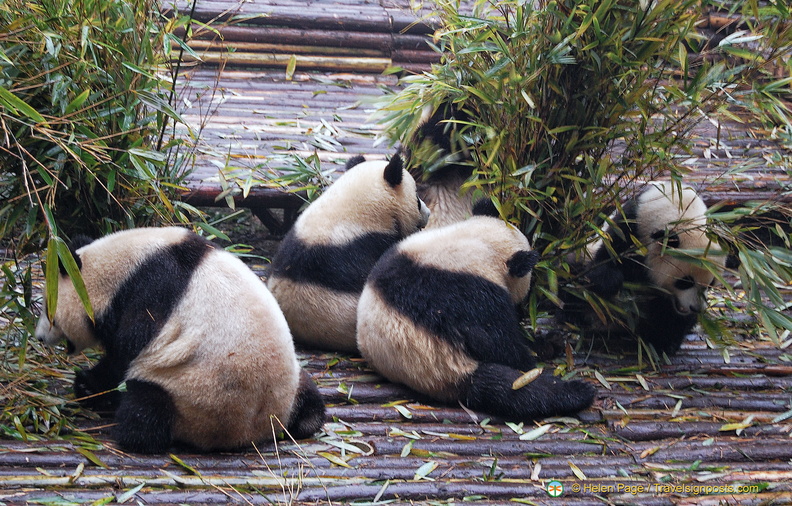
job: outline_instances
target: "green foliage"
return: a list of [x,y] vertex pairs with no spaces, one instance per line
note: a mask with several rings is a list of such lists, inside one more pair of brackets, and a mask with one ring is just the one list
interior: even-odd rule
[[4,408],[0,424],[6,434],[24,434],[24,428],[52,436],[70,422],[59,419],[66,401],[48,394],[53,384],[71,373],[43,368],[38,361],[45,355],[47,364],[57,361],[28,340],[35,322],[32,271],[20,259],[47,246],[46,277],[48,281],[47,309],[54,312],[59,262],[64,265],[91,315],[90,306],[76,265],[63,240],[82,233],[95,237],[123,228],[165,222],[188,222],[193,209],[173,200],[190,162],[188,145],[182,140],[167,140],[174,135],[168,129],[181,119],[173,107],[175,70],[170,67],[171,47],[180,45],[172,31],[190,23],[188,18],[163,19],[154,0],[39,0],[7,0],[0,4],[0,257],[3,263],[3,288],[0,299],[3,362],[0,367]]
[[[475,172],[468,185],[490,195],[503,216],[518,224],[543,256],[529,309],[535,323],[542,299],[555,301],[559,286],[577,284],[567,262],[569,253],[579,254],[597,238],[609,239],[604,227],[612,210],[620,211],[620,201],[642,183],[662,176],[680,182],[690,170],[681,163],[693,149],[691,132],[700,121],[740,120],[746,116],[782,132],[791,132],[790,113],[782,98],[789,91],[790,77],[775,78],[775,72],[788,75],[792,36],[787,6],[775,1],[759,10],[755,1],[729,2],[747,21],[746,29],[731,34],[711,48],[696,31],[700,0],[553,0],[530,2],[512,0],[476,1],[470,14],[460,12],[459,1],[437,1],[442,26],[435,34],[436,48],[442,55],[441,62],[424,74],[404,77],[405,88],[388,98],[380,110],[388,138],[405,143],[418,124],[423,110],[451,103],[470,119],[456,122],[451,145],[465,145]],[[740,251],[748,291],[763,290],[773,303],[759,305],[759,295],[749,295],[765,322],[779,328],[792,329],[789,319],[782,316],[776,288],[791,280],[783,255],[748,248],[741,235],[713,214],[708,233],[725,247]],[[631,308],[607,303],[579,286],[572,288],[605,318],[631,319]],[[411,161],[429,171],[438,163],[429,157]],[[694,259],[717,272],[717,265],[700,258]],[[700,53],[695,59],[689,52],[691,48]]]
[[172,221],[178,213],[169,199],[184,173],[183,160],[168,146],[154,145],[169,120],[180,121],[170,104],[171,88],[158,74],[167,70],[164,42],[169,33],[161,28],[156,1],[87,0],[75,3],[64,0],[44,0],[40,2],[9,0],[0,7],[0,149],[3,162],[0,171],[0,240],[11,241],[23,251],[38,250],[49,234],[70,236],[81,233],[97,236],[122,228],[155,220]]

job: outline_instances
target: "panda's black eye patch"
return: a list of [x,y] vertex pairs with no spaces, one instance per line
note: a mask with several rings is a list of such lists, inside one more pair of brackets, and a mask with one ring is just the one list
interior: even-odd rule
[[681,244],[681,241],[678,234],[675,232],[668,232],[664,230],[657,230],[649,236],[654,240],[661,241],[665,241],[666,246],[670,248],[679,248]]
[[678,279],[674,282],[674,287],[679,290],[686,290],[694,287],[696,283],[692,277],[686,275],[686,277]]

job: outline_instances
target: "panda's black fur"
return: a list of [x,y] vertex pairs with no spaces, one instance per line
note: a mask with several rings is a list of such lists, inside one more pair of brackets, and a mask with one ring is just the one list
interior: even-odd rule
[[563,382],[551,374],[544,373],[525,387],[515,390],[511,386],[522,373],[536,367],[536,360],[521,327],[516,306],[524,300],[530,285],[530,274],[539,257],[521,233],[498,218],[480,214],[487,206],[477,206],[471,219],[457,224],[419,232],[390,249],[377,263],[369,277],[358,306],[358,345],[363,356],[376,370],[392,381],[403,383],[420,392],[443,402],[461,402],[472,409],[516,420],[528,420],[553,415],[572,414],[589,407],[596,389],[582,381]]
[[414,179],[403,169],[402,157],[396,156],[389,161],[366,161],[361,155],[348,160],[346,172],[305,210],[282,242],[272,261],[268,285],[283,310],[296,342],[310,347],[349,352],[355,352],[355,317],[358,298],[369,272],[379,257],[392,245],[425,225],[429,210],[417,196]]
[[[636,197],[625,202],[620,212],[611,217],[615,227],[606,227],[610,248],[600,240],[587,253],[591,258],[581,261],[570,258],[573,272],[581,278],[586,289],[605,299],[618,304],[634,303],[638,318],[625,329],[612,325],[603,326],[596,321],[587,302],[566,291],[560,293],[565,307],[558,313],[559,321],[599,332],[623,334],[627,329],[654,346],[658,353],[674,354],[697,323],[699,314],[707,308],[703,298],[706,290],[714,281],[714,277],[709,271],[664,252],[671,249],[719,251],[716,245],[711,245],[704,232],[706,206],[690,187],[666,182],[651,182]],[[641,242],[644,252],[636,249],[635,240]],[[709,259],[715,262],[724,262],[721,255]]]
[[[43,312],[35,334],[52,345],[64,336],[75,351],[100,344],[105,352],[94,368],[78,371],[74,383],[75,396],[91,407],[115,410],[114,436],[122,448],[133,452],[154,453],[166,451],[174,441],[204,450],[231,449],[257,441],[272,439],[272,415],[296,438],[308,437],[320,428],[324,419],[324,406],[314,382],[299,368],[287,324],[275,301],[257,276],[235,257],[185,229],[171,227],[159,229],[137,229],[116,233],[96,241],[80,238],[71,244],[96,316],[91,322],[64,271],[60,275],[58,304],[51,324]],[[124,392],[116,388],[124,381]]]

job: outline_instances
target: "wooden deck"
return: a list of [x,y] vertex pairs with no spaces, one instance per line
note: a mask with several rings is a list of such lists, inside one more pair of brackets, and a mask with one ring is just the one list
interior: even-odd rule
[[[715,298],[715,310],[732,315],[734,344],[724,351],[693,334],[669,363],[639,367],[637,357],[581,347],[567,361],[562,357],[547,366],[565,364],[600,389],[595,405],[577,418],[562,418],[517,425],[423,399],[412,391],[381,379],[360,358],[300,350],[301,361],[319,385],[330,415],[322,433],[310,440],[272,444],[235,453],[195,454],[175,449],[172,455],[152,456],[127,455],[117,450],[107,434],[109,419],[84,419],[80,425],[102,445],[76,437],[53,441],[0,441],[0,504],[61,504],[114,501],[119,503],[378,504],[567,504],[722,505],[792,504],[792,355],[761,336],[745,335],[747,315],[729,309]],[[358,153],[382,157],[391,150],[371,143],[377,127],[368,121],[372,110],[366,101],[397,81],[371,70],[382,63],[421,65],[421,50],[410,45],[424,30],[418,25],[402,33],[412,23],[406,0],[330,0],[302,2],[284,0],[241,3],[243,14],[271,14],[238,27],[235,42],[249,42],[249,52],[263,54],[279,43],[325,47],[328,40],[351,40],[352,54],[313,49],[302,54],[344,59],[365,49],[367,70],[337,67],[329,60],[310,69],[299,63],[291,81],[285,78],[286,63],[277,57],[192,68],[183,84],[187,119],[195,126],[203,125],[197,169],[191,181],[188,202],[212,206],[223,190],[218,170],[239,167],[265,171],[271,154],[316,154],[328,167]],[[777,145],[737,128],[723,131],[701,130],[697,152],[689,160],[702,184],[711,188],[710,198],[718,201],[773,196],[788,182],[766,160],[778,151]],[[303,200],[275,189],[253,189],[247,201],[236,195],[237,202],[261,213],[273,208],[295,210]],[[236,6],[220,1],[199,3],[198,18],[208,20]],[[731,178],[727,170],[741,161],[755,162],[753,168]],[[550,482],[559,481],[565,489],[560,499],[547,494]],[[318,129],[327,135],[323,145],[312,144]],[[393,53],[394,45],[414,53]]]

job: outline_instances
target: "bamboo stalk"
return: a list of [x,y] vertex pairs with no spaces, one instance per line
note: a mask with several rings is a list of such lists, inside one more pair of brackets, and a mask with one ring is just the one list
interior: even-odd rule
[[[615,434],[631,441],[645,441],[696,436],[716,436],[733,433],[733,431],[726,432],[720,431],[725,423],[703,422],[674,422],[670,421],[664,422],[639,422],[631,421],[622,427],[616,422],[614,429]],[[741,435],[748,437],[755,437],[769,435],[786,435],[790,433],[790,426],[782,427],[774,425],[759,425],[747,427],[741,431]]]
[[[427,38],[422,35],[412,35],[389,32],[361,32],[336,30],[297,29],[271,26],[266,28],[251,26],[218,26],[217,30],[222,40],[234,46],[238,42],[318,46],[357,49],[374,49],[387,52],[393,49],[432,51],[427,44]],[[202,31],[201,27],[194,25],[193,30],[199,35],[190,41],[215,39],[218,35],[214,32]],[[183,29],[176,33],[182,36]]]
[[235,52],[307,55],[311,54],[325,56],[350,57],[355,58],[359,57],[382,58],[388,55],[384,52],[379,50],[342,47],[294,45],[254,42],[203,40],[191,40],[189,46],[198,53],[210,51],[225,54],[231,54]]
[[[296,55],[296,68],[302,70],[349,71],[376,73],[381,73],[392,65],[391,59],[385,58],[375,58],[353,57],[337,58],[326,56],[318,56]],[[200,60],[196,60],[185,54],[185,61],[190,62],[200,61],[202,63],[219,64],[243,65],[286,68],[290,61],[291,55],[244,52],[240,51],[231,53],[212,51],[199,52]]]

